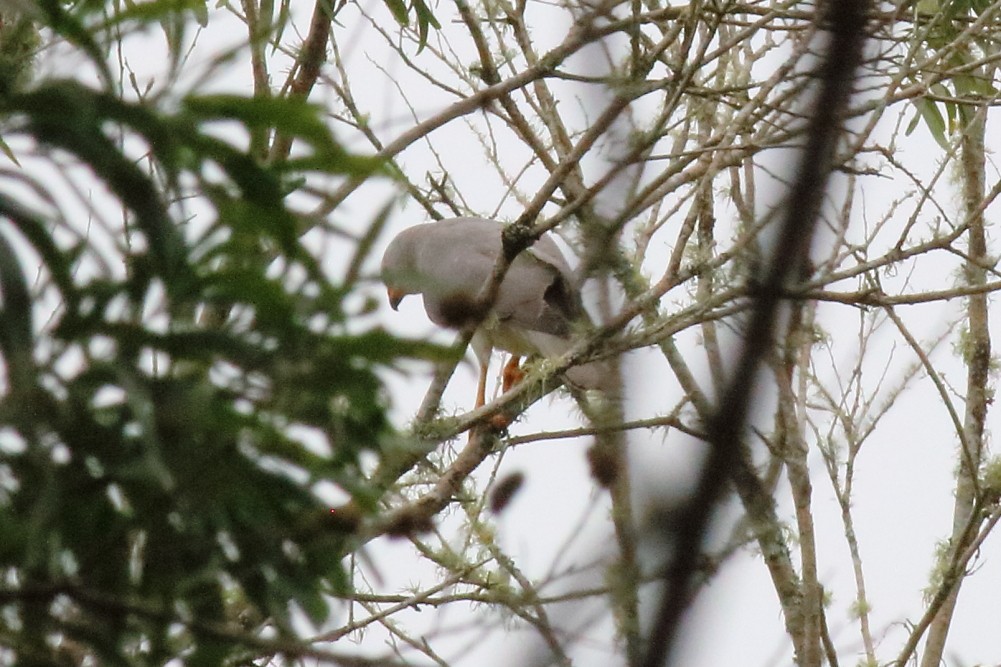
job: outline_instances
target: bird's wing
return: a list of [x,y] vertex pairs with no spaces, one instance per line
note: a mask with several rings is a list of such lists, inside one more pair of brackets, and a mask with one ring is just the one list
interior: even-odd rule
[[498,317],[526,329],[563,337],[569,337],[572,324],[578,314],[579,296],[564,275],[551,265],[541,261],[531,253],[522,253],[513,262],[500,287],[494,309]]
[[[416,272],[420,274],[425,310],[432,321],[442,326],[457,328],[486,314],[477,311],[476,297],[489,278],[502,251],[503,224],[492,220],[468,217],[445,220],[421,226],[413,241]],[[548,236],[544,236],[514,260],[499,289],[492,310],[501,321],[526,329],[563,337],[569,337],[571,324],[582,312],[579,293],[573,283],[572,272],[556,243]]]
[[552,267],[556,270],[567,280],[569,284],[573,284],[574,276],[573,271],[567,262],[562,252],[550,234],[547,233],[538,239],[526,252],[531,254],[544,263]]

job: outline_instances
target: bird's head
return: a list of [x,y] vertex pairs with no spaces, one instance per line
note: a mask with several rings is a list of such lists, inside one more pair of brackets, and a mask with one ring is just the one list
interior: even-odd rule
[[388,246],[383,256],[381,266],[381,278],[386,287],[389,302],[393,310],[397,310],[400,303],[407,295],[419,293],[420,289],[416,264],[415,235],[409,230],[404,230]]

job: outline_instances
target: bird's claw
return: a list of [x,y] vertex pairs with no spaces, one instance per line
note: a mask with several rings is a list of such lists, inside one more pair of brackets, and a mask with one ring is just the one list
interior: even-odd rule
[[522,381],[525,377],[525,373],[520,366],[520,357],[513,355],[504,368],[502,374],[502,392],[506,393],[514,386]]
[[492,431],[499,432],[506,431],[514,421],[514,419],[504,412],[498,412],[486,418],[486,424]]

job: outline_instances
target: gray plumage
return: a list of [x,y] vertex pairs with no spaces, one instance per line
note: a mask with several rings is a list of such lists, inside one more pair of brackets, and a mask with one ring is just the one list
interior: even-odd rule
[[[494,304],[487,314],[477,312],[477,297],[490,278],[502,251],[503,223],[481,218],[461,217],[411,227],[400,233],[388,246],[382,261],[382,274],[394,310],[401,299],[408,294],[422,294],[426,313],[431,321],[443,327],[460,328],[471,320],[483,318],[471,342],[484,373],[493,347],[503,349],[514,355],[558,357],[572,346],[571,338],[576,324],[584,320],[585,316],[571,270],[559,248],[552,238],[546,234],[515,258],[501,282]],[[567,369],[567,379],[574,385],[587,389],[600,387],[603,378],[600,364],[590,363]]]

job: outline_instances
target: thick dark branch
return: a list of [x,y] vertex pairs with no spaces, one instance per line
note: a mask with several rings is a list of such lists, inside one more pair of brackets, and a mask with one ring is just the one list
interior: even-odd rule
[[663,664],[673,645],[686,605],[711,519],[740,456],[740,443],[751,406],[756,375],[761,361],[771,348],[774,328],[784,288],[789,282],[803,280],[813,230],[832,165],[835,144],[841,133],[843,114],[849,102],[854,74],[861,60],[864,41],[865,16],[869,3],[864,0],[844,0],[828,4],[826,19],[831,29],[831,40],[825,62],[820,72],[821,86],[810,121],[807,141],[779,233],[771,265],[755,296],[755,305],[746,334],[744,348],[730,382],[707,428],[710,439],[710,449],[696,490],[680,510],[671,538],[675,542],[674,559],[666,577],[662,601],[651,630],[645,665],[653,667]]

